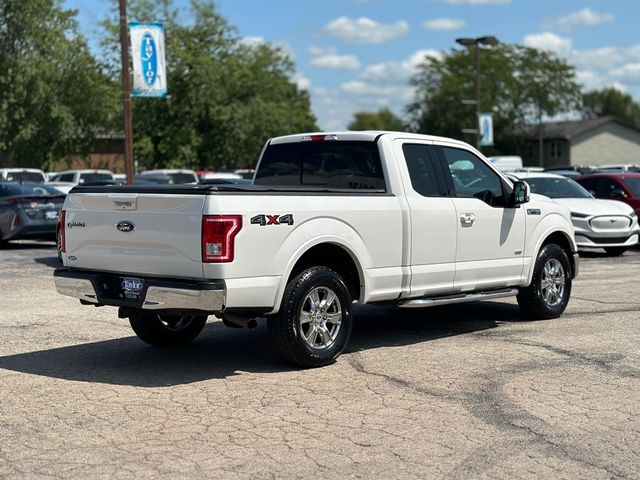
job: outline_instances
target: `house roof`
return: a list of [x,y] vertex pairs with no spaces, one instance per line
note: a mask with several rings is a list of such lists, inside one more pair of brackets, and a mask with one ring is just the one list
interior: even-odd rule
[[[553,122],[544,123],[544,138],[558,138],[570,140],[596,129],[606,124],[613,122],[640,133],[640,129],[619,119],[614,116],[605,116],[596,118],[574,121]],[[523,126],[521,130],[522,135],[526,138],[534,139],[538,137],[539,129],[537,124]]]

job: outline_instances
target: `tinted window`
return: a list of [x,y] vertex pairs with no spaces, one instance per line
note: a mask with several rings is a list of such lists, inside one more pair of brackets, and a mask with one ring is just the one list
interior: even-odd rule
[[193,174],[187,173],[169,173],[165,175],[169,178],[169,183],[174,184],[181,184],[196,183],[197,181]]
[[426,197],[435,196],[440,196],[437,173],[434,164],[429,155],[427,146],[418,144],[404,144],[402,148],[409,173],[413,189],[418,193]]
[[324,141],[322,142],[300,142],[272,145],[268,146],[260,163],[254,183],[258,185],[267,185],[323,187],[342,189],[368,189],[385,191],[385,184],[377,144],[369,141]]
[[497,206],[504,205],[504,197],[502,183],[500,177],[478,157],[465,150],[447,147],[442,147],[450,173],[452,178],[456,196],[464,198],[477,198],[492,206]]
[[[113,175],[106,173],[82,173],[80,176],[80,183],[91,183],[96,182],[113,181]],[[65,181],[73,181],[73,179],[69,180],[62,180]]]
[[622,179],[622,181],[627,188],[627,189],[631,191],[634,197],[640,197],[640,177],[635,177],[631,178],[626,178]]
[[67,174],[62,174],[58,176],[57,176],[55,181],[66,182],[73,182],[74,180],[75,174],[71,173]]
[[530,186],[532,192],[538,194],[544,195],[551,198],[593,198],[582,186],[569,179],[551,178],[531,178],[524,179]]
[[606,178],[597,178],[595,182],[595,186],[596,196],[599,197],[612,198],[612,192],[621,190],[621,186],[619,185],[613,180]]
[[6,181],[24,182],[44,182],[43,175],[37,172],[19,171],[15,172],[7,172]]

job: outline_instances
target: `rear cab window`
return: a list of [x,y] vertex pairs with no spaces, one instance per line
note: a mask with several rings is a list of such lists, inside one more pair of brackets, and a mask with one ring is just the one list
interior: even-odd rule
[[386,186],[378,146],[374,141],[332,141],[310,142],[297,142],[269,145],[266,149],[255,176],[254,185],[271,185],[295,187],[322,187],[331,189],[364,190],[381,193],[386,192]]

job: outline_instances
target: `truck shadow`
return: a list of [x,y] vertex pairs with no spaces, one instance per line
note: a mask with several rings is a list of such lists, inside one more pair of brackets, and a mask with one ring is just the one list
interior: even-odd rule
[[51,268],[60,268],[62,267],[62,263],[58,260],[57,256],[45,256],[47,257],[42,257],[34,258],[35,263],[47,266]]
[[[145,387],[160,387],[187,384],[205,380],[230,377],[241,372],[264,373],[283,372],[297,370],[282,361],[271,348],[264,321],[258,328],[249,331],[229,329],[217,321],[209,323],[198,339],[187,347],[172,349],[158,349],[147,346],[135,337],[129,337],[0,357],[0,368],[8,370],[68,380]],[[515,320],[520,314],[516,305],[482,302],[476,304],[433,308],[424,310],[397,310],[391,307],[362,307],[357,309],[352,337],[346,353],[389,346],[401,346],[480,331],[498,327],[501,322]]]

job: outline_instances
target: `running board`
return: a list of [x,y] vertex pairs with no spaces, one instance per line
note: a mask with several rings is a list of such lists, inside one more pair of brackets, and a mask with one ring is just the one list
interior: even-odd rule
[[436,297],[413,299],[404,301],[396,305],[400,308],[419,308],[444,305],[464,303],[477,301],[516,296],[518,293],[518,289],[503,289],[480,292],[474,292],[466,294],[458,294]]

